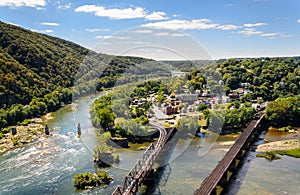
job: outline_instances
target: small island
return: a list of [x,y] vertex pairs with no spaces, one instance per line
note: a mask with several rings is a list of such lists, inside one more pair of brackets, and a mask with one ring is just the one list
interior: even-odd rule
[[97,187],[97,186],[109,184],[112,180],[112,179],[106,172],[102,171],[99,171],[93,174],[89,172],[83,173],[79,173],[74,176],[74,186],[78,189],[85,189]]

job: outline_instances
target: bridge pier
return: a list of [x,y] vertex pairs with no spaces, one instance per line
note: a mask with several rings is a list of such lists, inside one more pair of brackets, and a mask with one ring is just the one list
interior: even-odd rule
[[238,171],[238,168],[241,160],[237,158],[234,158],[228,169],[230,171],[234,173]]

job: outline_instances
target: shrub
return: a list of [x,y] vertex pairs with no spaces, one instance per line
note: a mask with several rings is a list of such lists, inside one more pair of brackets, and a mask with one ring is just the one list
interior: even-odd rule
[[112,136],[110,131],[106,131],[108,132],[104,132],[104,136],[105,136],[110,139]]
[[4,128],[1,130],[3,134],[6,134],[10,132],[11,130],[11,128],[9,127],[5,128]]
[[94,162],[100,167],[112,166],[111,165],[111,164],[120,162],[119,161],[119,156],[114,154],[113,153],[113,149],[112,147],[105,144],[102,144],[94,148]]
[[107,173],[103,171],[100,171],[93,174],[89,172],[83,173],[79,173],[74,176],[74,181],[73,179],[74,185],[75,187],[79,189],[84,189],[88,187],[94,187],[98,186],[102,184],[108,184],[112,179]]
[[275,154],[277,153],[271,152],[268,152],[264,153],[256,154],[256,157],[262,157],[270,161],[280,159],[281,157],[277,155]]
[[27,132],[28,133],[33,135],[37,135],[37,130],[35,129],[29,129],[28,127]]
[[21,124],[21,125],[25,126],[29,126],[27,125],[35,122],[34,121],[29,119],[25,119]]
[[12,138],[13,145],[15,146],[19,144],[19,139],[17,138]]

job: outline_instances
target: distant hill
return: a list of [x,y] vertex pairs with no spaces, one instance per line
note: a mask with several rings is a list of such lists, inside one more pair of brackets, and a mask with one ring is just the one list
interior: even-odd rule
[[188,72],[192,70],[192,69],[199,68],[210,65],[216,62],[215,60],[190,60],[192,61],[184,60],[180,60],[176,61],[160,61],[162,62],[170,65],[174,67],[177,71]]

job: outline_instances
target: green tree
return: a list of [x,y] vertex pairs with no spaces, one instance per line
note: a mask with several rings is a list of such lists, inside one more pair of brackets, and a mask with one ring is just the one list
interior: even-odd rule
[[298,96],[283,98],[279,98],[272,102],[269,102],[267,106],[265,115],[266,119],[270,121],[271,124],[275,126],[279,126],[294,125],[299,124],[300,112],[300,95],[296,95]]
[[96,117],[97,117],[96,121],[93,121],[95,126],[100,127],[100,126],[105,130],[103,131],[107,131],[113,126],[115,118],[114,114],[109,111],[110,110],[103,108],[105,109],[101,109],[97,111]]

